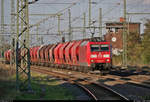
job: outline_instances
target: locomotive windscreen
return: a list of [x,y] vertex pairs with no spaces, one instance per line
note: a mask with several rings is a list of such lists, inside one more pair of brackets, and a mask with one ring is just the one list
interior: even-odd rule
[[100,51],[100,46],[98,45],[91,45],[91,50],[92,52],[96,51]]
[[105,44],[101,45],[96,44],[98,45],[91,45],[91,52],[104,51],[109,51],[109,45]]
[[109,45],[103,44],[105,45],[100,45],[101,52],[102,51],[109,51]]

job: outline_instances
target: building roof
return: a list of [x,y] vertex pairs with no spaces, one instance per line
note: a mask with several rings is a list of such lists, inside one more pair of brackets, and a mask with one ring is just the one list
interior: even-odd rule
[[[107,22],[104,24],[123,24],[123,22]],[[142,24],[139,22],[128,22],[126,23],[133,24]]]

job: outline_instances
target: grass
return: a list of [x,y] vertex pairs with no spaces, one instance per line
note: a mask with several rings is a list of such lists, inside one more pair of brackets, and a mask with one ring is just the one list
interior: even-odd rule
[[144,100],[150,100],[150,96],[141,96],[143,97],[139,97],[142,98]]
[[32,93],[26,92],[17,92],[15,86],[15,75],[12,75],[8,77],[4,80],[5,79],[1,79],[1,73],[0,76],[0,100],[4,99],[9,100],[74,100],[75,98],[70,91],[61,85],[62,84],[61,80],[56,79],[49,76],[45,74],[35,73],[31,72],[32,78],[31,84],[33,91]]

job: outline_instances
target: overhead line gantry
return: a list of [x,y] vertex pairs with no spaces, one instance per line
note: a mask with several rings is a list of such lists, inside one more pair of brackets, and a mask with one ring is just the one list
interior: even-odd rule
[[[3,35],[4,31],[4,0],[1,0],[1,32]],[[0,39],[0,47],[1,45],[0,51],[0,55],[2,56],[0,56],[2,59],[3,61],[4,53],[4,46],[3,48],[4,43],[5,39],[4,41],[4,36],[1,36]]]
[[[30,67],[30,53],[29,49],[30,45],[29,38],[29,16],[28,5],[31,4],[35,3],[35,2],[39,0],[32,0],[32,2],[28,2],[28,0],[17,0],[17,27],[16,44],[16,61],[15,59],[16,63],[16,87],[17,91],[30,91],[32,90],[31,86],[31,82]],[[21,26],[21,31],[20,28],[20,24]]]

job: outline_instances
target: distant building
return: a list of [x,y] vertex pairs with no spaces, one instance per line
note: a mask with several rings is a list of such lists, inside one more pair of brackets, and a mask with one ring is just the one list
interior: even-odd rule
[[[105,40],[110,42],[112,45],[112,51],[114,55],[120,55],[120,52],[124,51],[123,50],[123,37],[122,39],[123,31],[123,18],[120,18],[120,22],[107,22],[106,25],[106,34],[104,36]],[[136,22],[127,22],[127,32],[129,28],[129,32],[135,32],[139,34],[140,34],[140,23]]]

